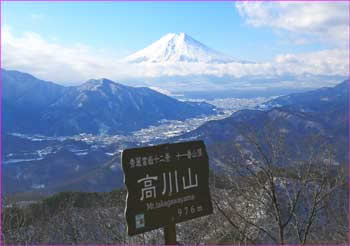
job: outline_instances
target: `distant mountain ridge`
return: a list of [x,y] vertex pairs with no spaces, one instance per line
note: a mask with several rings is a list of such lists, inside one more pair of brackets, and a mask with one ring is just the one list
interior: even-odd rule
[[215,50],[210,48],[184,33],[169,33],[160,39],[147,47],[123,59],[123,61],[134,63],[139,63],[144,62],[153,63],[176,62],[191,62],[214,63],[228,63],[232,62],[247,63],[236,59],[228,55],[223,54]]
[[65,136],[83,133],[100,134],[125,134],[155,124],[162,119],[173,120],[181,120],[205,114],[215,114],[214,107],[207,104],[198,104],[182,102],[145,87],[135,88],[119,84],[107,79],[90,80],[80,86],[64,87],[50,82],[42,81],[30,75],[14,71],[2,70],[3,92],[3,130],[9,132],[16,132],[28,134],[40,134],[50,136]]
[[258,106],[258,109],[269,109],[274,107],[287,106],[291,106],[295,109],[302,111],[306,111],[311,112],[320,110],[330,106],[335,107],[334,105],[345,105],[347,98],[349,85],[349,81],[346,80],[341,83],[333,87],[325,87],[307,92],[301,93],[295,93],[288,95],[279,97],[263,104]]
[[[199,139],[204,140],[208,147],[212,158],[220,158],[220,155],[229,156],[232,151],[232,146],[238,143],[242,143],[242,133],[248,133],[260,135],[284,133],[291,152],[297,151],[297,148],[303,149],[306,137],[317,136],[322,138],[324,142],[331,144],[336,151],[336,160],[344,164],[347,163],[348,155],[348,138],[349,124],[348,126],[349,112],[348,89],[349,81],[345,81],[333,87],[329,87],[302,93],[297,93],[280,97],[268,102],[261,106],[264,110],[243,110],[235,112],[229,117],[222,120],[210,121],[196,129],[181,136],[173,138],[171,141],[176,141],[195,140]],[[212,150],[218,149],[221,151],[219,155]]]

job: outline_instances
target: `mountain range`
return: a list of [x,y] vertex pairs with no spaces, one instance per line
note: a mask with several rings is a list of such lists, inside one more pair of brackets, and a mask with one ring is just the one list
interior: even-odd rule
[[[283,134],[292,160],[296,158],[298,149],[305,151],[311,146],[307,139],[315,138],[319,138],[318,143],[331,144],[335,152],[335,159],[337,163],[346,164],[348,159],[348,92],[349,81],[347,80],[333,87],[327,87],[302,93],[296,93],[276,98],[257,107],[257,110],[243,110],[233,113],[230,117],[220,120],[207,122],[195,130],[178,137],[173,138],[171,141],[179,141],[201,139],[205,141],[211,152],[212,159],[220,159],[222,155],[226,159],[230,157],[232,153],[232,147],[236,144],[248,145],[243,136],[250,134],[260,136],[258,139],[261,144],[266,144],[267,138],[272,138],[275,142],[277,137]],[[251,151],[247,146],[246,151]]]
[[[211,167],[220,169],[229,163],[233,154],[232,147],[239,143],[247,151],[251,151],[249,145],[241,135],[252,133],[265,138],[259,138],[262,144],[268,136],[275,141],[281,132],[288,147],[288,154],[285,158],[295,162],[299,150],[306,156],[309,149],[320,144],[330,144],[335,151],[334,156],[334,162],[341,165],[346,164],[348,159],[348,87],[349,81],[345,81],[335,86],[302,93],[296,93],[280,97],[262,104],[255,110],[241,110],[234,113],[229,117],[221,120],[209,121],[196,129],[178,137],[170,138],[160,142],[150,142],[146,145],[167,142],[175,142],[199,139],[205,141],[209,157]],[[118,151],[126,148],[143,146],[143,143],[127,142],[116,142],[112,144],[89,143],[85,141],[55,138],[51,140],[29,139],[21,136],[5,134],[3,140],[5,154],[17,153],[18,158],[22,158],[18,151],[19,147],[24,154],[33,153],[33,157],[24,155],[23,158],[33,158],[33,160],[3,166],[4,192],[21,192],[31,190],[36,190],[42,192],[53,192],[65,190],[96,191],[107,191],[122,185],[122,172],[120,166],[120,155]],[[108,92],[118,91],[121,85],[108,81],[99,81],[93,80],[71,90],[64,87],[60,92],[45,95],[44,99],[38,97],[34,104],[38,109],[41,101],[52,99],[52,109],[60,106],[62,102],[66,102],[73,107],[82,108],[79,104],[84,96],[90,98],[90,92],[99,94],[104,92],[103,100],[98,102],[101,107],[108,107],[106,96]],[[54,84],[44,83],[49,88],[56,88]],[[287,166],[293,163],[281,162],[280,166]],[[307,140],[313,138],[318,140],[312,144]],[[25,102],[27,94],[23,93],[24,97],[19,97]],[[107,90],[101,90],[101,86],[107,86]],[[70,108],[66,108],[66,112],[73,112]],[[90,101],[92,107],[94,101]],[[64,112],[60,115],[64,118]],[[154,94],[163,97],[163,95]]]
[[16,71],[2,70],[3,94],[3,131],[27,134],[39,134],[49,136],[68,136],[83,133],[89,133],[98,135],[109,134],[124,134],[156,124],[161,120],[181,120],[202,115],[215,114],[215,107],[205,103],[188,103],[179,101],[146,87],[137,88],[123,85],[107,79],[90,80],[79,86],[66,87],[50,82],[40,80],[30,75]]

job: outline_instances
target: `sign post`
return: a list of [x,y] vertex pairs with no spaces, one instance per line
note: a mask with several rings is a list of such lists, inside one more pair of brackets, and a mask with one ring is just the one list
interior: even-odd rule
[[211,214],[213,210],[209,190],[209,169],[208,156],[203,141],[192,141],[183,143],[167,144],[141,148],[127,149],[122,152],[122,165],[124,172],[124,181],[128,191],[127,198],[127,205],[125,210],[125,214],[128,226],[128,235],[134,235],[164,227],[165,244],[176,244],[176,223]]
[[164,236],[165,244],[168,245],[175,245],[177,244],[176,237],[176,224],[174,223],[170,223],[170,224],[164,227]]

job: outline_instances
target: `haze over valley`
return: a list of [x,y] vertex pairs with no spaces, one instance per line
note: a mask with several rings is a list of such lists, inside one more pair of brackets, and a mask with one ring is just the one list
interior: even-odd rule
[[[5,190],[25,191],[29,189],[46,189],[54,179],[50,177],[34,179],[28,178],[37,168],[42,169],[50,159],[61,159],[56,168],[62,169],[61,163],[65,162],[72,171],[78,175],[90,168],[85,160],[97,160],[93,167],[100,166],[108,160],[119,156],[123,149],[133,146],[142,146],[166,141],[170,138],[181,135],[194,130],[205,122],[222,119],[241,109],[252,109],[271,98],[272,97],[242,98],[227,98],[212,100],[196,99],[179,101],[150,89],[126,87],[106,79],[96,80],[91,80],[78,87],[64,87],[48,82],[42,81],[30,75],[15,71],[2,70],[5,91],[3,103],[8,106],[3,110],[4,120],[3,124],[5,143],[3,154],[3,164],[5,169],[11,170],[13,182],[20,181],[16,187],[10,187],[4,186]],[[132,107],[135,107],[135,114],[139,115],[134,120],[135,128],[122,128],[128,125],[132,118],[129,114]],[[91,115],[95,109],[99,114],[94,116],[96,124],[90,126],[85,124],[89,122],[87,112]],[[33,97],[33,91],[43,90],[43,98]],[[120,161],[112,165],[112,169],[120,171]],[[109,190],[115,186],[101,187],[96,186],[96,190]],[[101,109],[108,107],[112,110],[105,114],[101,114]],[[129,107],[128,112],[118,117],[125,107]],[[119,172],[117,182],[121,186],[122,176]],[[66,178],[59,177],[55,182],[60,182],[64,183]],[[156,104],[150,105],[144,105],[149,100]],[[74,110],[69,117],[67,109]],[[70,163],[72,157],[77,160]],[[63,103],[67,106],[56,106]],[[158,109],[156,105],[164,106]],[[21,183],[26,183],[21,189]]]

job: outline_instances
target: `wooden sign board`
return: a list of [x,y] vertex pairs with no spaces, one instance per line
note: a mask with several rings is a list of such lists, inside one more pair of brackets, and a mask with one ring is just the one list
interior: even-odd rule
[[122,154],[122,165],[124,172],[124,181],[128,191],[127,198],[127,204],[125,213],[128,226],[128,235],[134,235],[149,231],[175,223],[181,222],[198,217],[211,214],[213,209],[209,192],[209,169],[208,156],[203,141],[193,141],[173,144],[166,144],[149,147],[129,149],[124,150]]

